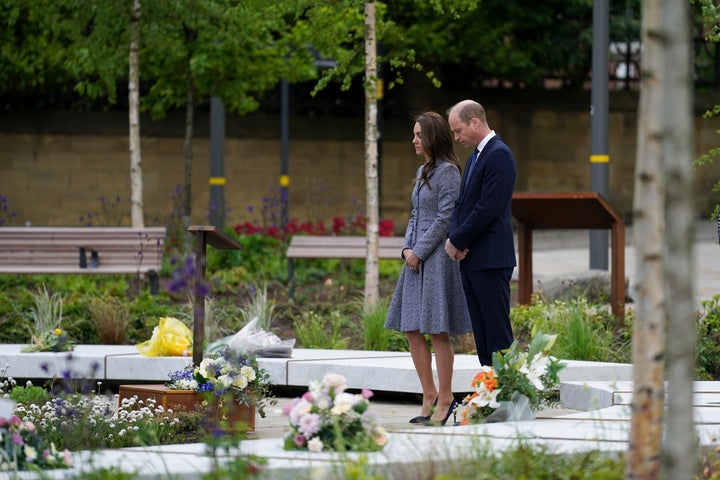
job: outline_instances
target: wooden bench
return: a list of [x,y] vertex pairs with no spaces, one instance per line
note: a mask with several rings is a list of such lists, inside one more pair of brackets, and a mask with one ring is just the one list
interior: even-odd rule
[[[366,258],[366,247],[367,239],[363,236],[296,236],[292,237],[286,254],[287,258],[338,258],[342,259],[357,258]],[[401,259],[401,250],[404,243],[404,237],[379,237],[378,256],[382,259]]]
[[[317,259],[365,259],[367,251],[366,247],[367,240],[366,236],[315,236],[297,235],[292,237],[286,253],[288,260],[288,279],[290,286],[289,295],[292,299],[294,292],[294,259],[300,258]],[[404,242],[404,237],[379,237],[378,254],[379,259],[402,259],[401,252]]]
[[152,294],[156,294],[159,289],[158,272],[161,268],[162,264],[166,231],[165,227],[149,227],[138,229],[128,227],[0,227],[0,274],[145,274],[149,279]]

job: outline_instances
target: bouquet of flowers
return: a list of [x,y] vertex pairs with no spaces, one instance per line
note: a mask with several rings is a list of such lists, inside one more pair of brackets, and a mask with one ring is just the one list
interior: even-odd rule
[[32,344],[22,348],[22,352],[60,352],[71,351],[74,349],[75,343],[72,339],[66,332],[59,328],[44,332],[38,336],[33,336]]
[[282,410],[288,416],[291,430],[285,438],[284,445],[285,450],[334,451],[379,451],[387,444],[387,431],[379,425],[376,418],[369,410],[369,399],[372,395],[371,390],[363,389],[358,395],[346,392],[346,379],[342,375],[330,373],[324,376],[321,381],[315,381],[310,384],[308,390],[302,397],[296,398]]
[[70,454],[68,450],[59,451],[54,444],[46,445],[38,433],[34,424],[29,421],[23,422],[17,415],[13,415],[8,418],[0,418],[0,471],[11,471],[65,468],[70,467],[72,463]]
[[461,425],[513,420],[533,419],[536,411],[551,404],[553,396],[560,383],[558,373],[566,365],[548,354],[556,339],[556,335],[549,335],[538,332],[531,342],[527,352],[521,352],[516,341],[506,350],[493,353],[493,366],[483,366],[471,382],[474,392],[465,397],[459,408]]
[[166,387],[171,390],[194,390],[199,393],[212,393],[220,404],[229,394],[238,402],[250,406],[255,406],[261,417],[265,417],[265,405],[275,403],[270,395],[269,374],[259,367],[256,357],[251,354],[237,352],[229,348],[225,348],[222,352],[217,353],[203,359],[197,367],[190,364],[183,369],[169,374],[171,380]]

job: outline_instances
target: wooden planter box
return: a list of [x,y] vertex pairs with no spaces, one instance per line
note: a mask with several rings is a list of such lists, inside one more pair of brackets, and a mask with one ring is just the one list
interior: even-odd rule
[[[162,406],[165,410],[172,409],[176,411],[191,412],[202,408],[203,397],[193,390],[171,390],[161,384],[150,384],[146,385],[120,385],[119,390],[119,405],[125,399],[135,396],[140,400],[146,401],[153,398],[158,406]],[[230,427],[223,429],[228,432],[249,432],[255,430],[255,407],[233,402],[228,409],[223,407],[219,413],[215,404],[204,408],[210,409],[209,416],[218,424],[225,420]],[[226,419],[221,417],[226,415]]]

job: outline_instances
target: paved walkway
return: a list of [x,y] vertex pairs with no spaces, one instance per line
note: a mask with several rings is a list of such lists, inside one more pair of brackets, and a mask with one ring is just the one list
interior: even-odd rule
[[[565,275],[590,270],[589,232],[585,230],[540,230],[533,233],[533,278],[538,279],[549,276]],[[696,303],[720,294],[720,245],[718,245],[717,223],[709,220],[703,220],[696,223],[696,241],[694,245],[694,270]],[[632,298],[636,285],[635,281],[637,268],[635,248],[632,244],[634,230],[630,227],[626,230],[625,274],[629,282],[628,295]]]

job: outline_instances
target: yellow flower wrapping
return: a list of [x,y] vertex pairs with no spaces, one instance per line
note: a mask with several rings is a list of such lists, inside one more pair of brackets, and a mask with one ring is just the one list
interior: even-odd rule
[[161,317],[159,321],[159,325],[154,328],[152,336],[150,340],[137,344],[136,347],[141,354],[148,356],[187,356],[192,355],[192,333],[190,329],[179,320],[173,317]]

